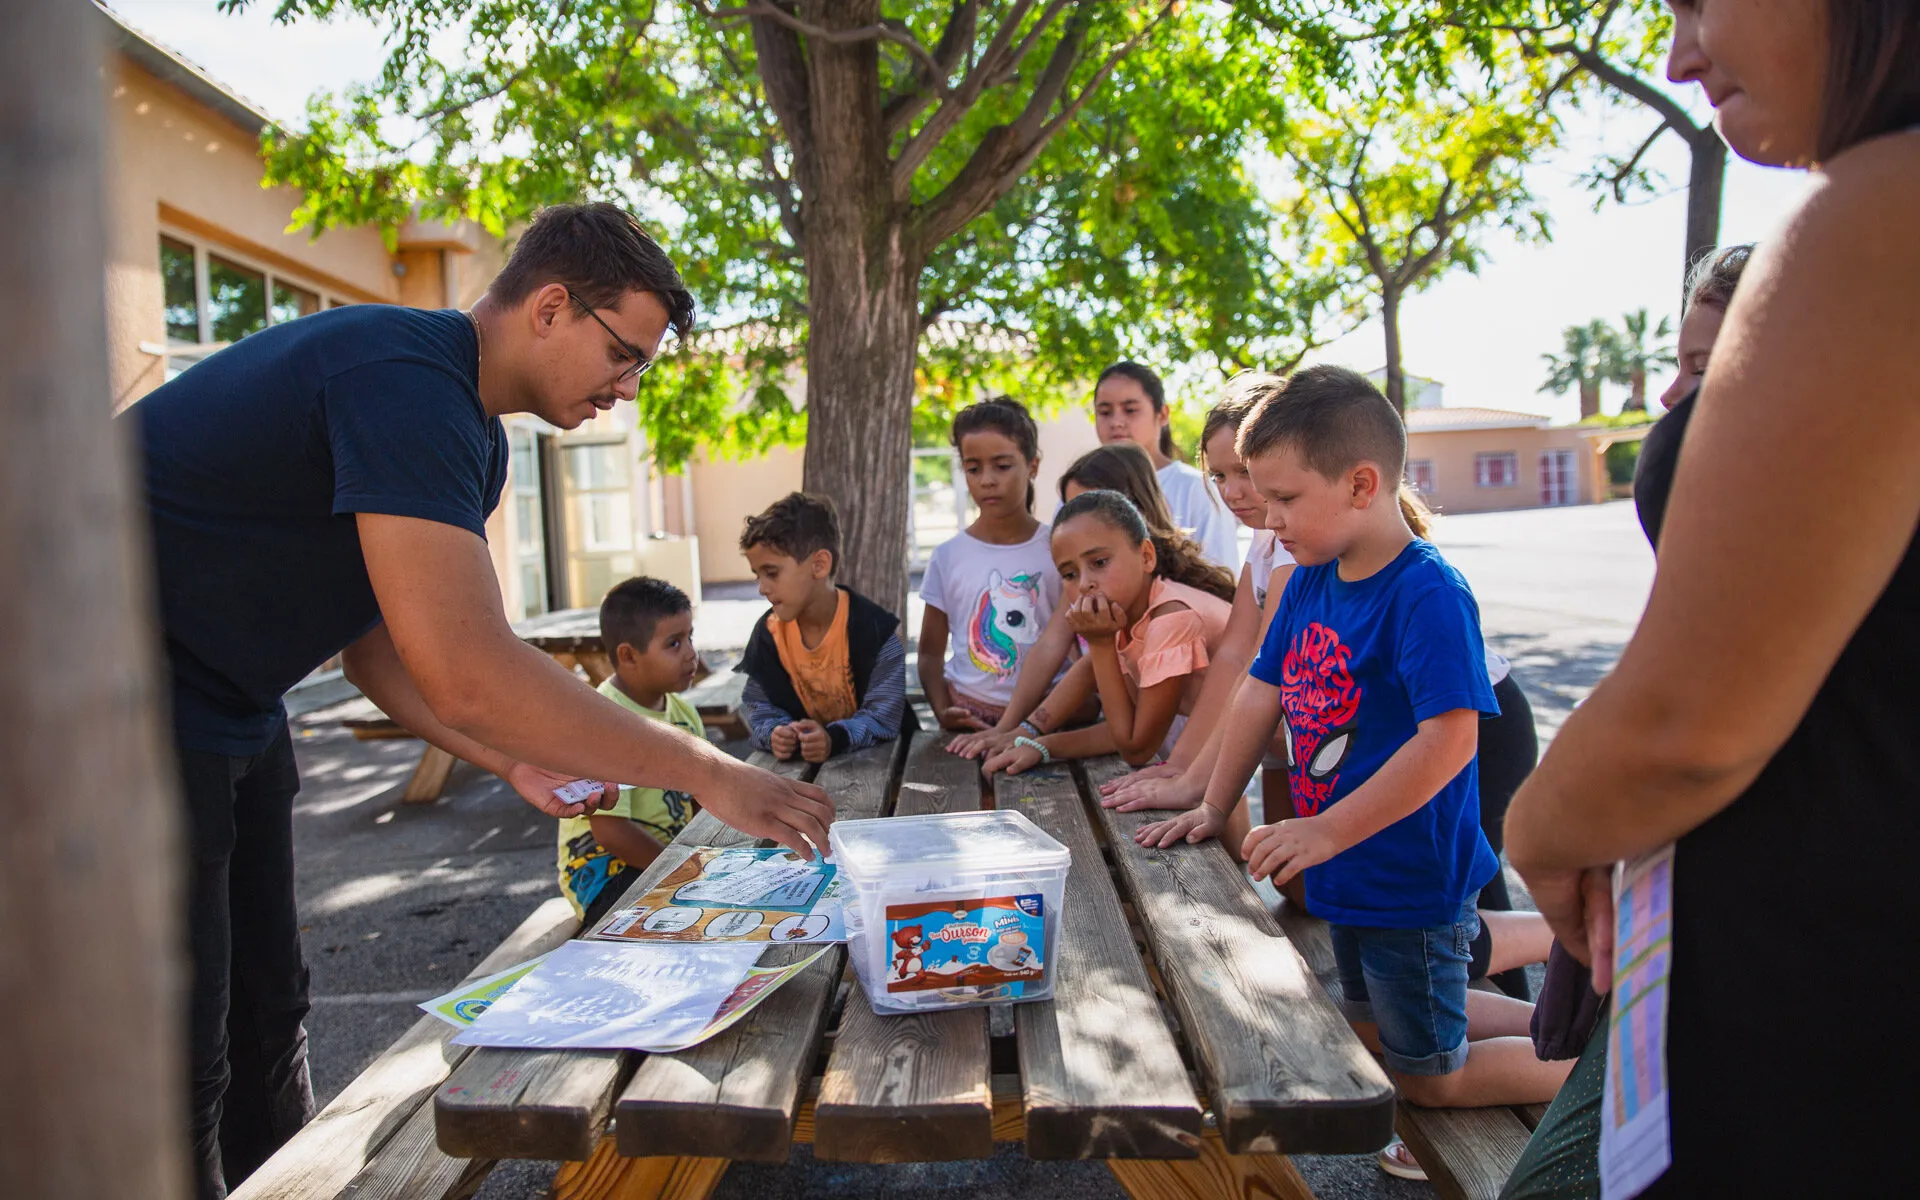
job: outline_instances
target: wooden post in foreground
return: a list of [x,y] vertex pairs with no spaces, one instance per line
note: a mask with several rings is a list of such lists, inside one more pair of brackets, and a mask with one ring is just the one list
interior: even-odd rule
[[186,1193],[181,942],[178,926],[176,809],[170,750],[161,737],[145,531],[124,436],[111,425],[104,309],[102,151],[105,117],[94,6],[72,0],[23,0],[9,5],[0,50],[0,364],[0,1062],[0,1195],[12,1200],[96,1197],[176,1199]]

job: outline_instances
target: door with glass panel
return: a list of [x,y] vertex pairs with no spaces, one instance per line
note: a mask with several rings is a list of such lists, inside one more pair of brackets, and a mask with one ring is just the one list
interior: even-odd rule
[[1540,452],[1539,469],[1542,506],[1561,506],[1575,504],[1575,469],[1573,451],[1569,449],[1551,449]]
[[576,607],[595,607],[613,585],[635,574],[631,447],[625,440],[560,444],[565,521],[569,604]]
[[542,472],[537,433],[529,425],[515,424],[508,428],[510,455],[510,492],[513,520],[512,560],[520,597],[520,617],[535,616],[548,610],[546,519],[542,501]]

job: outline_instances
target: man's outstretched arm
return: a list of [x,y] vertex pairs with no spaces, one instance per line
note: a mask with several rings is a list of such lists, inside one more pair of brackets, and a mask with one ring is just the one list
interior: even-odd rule
[[740,763],[703,740],[626,711],[517,638],[507,622],[487,547],[478,536],[457,527],[415,518],[361,512],[356,518],[366,565],[394,650],[433,718],[453,732],[512,759],[583,778],[674,789],[692,794],[729,825],[755,836],[772,838],[806,856],[809,842],[824,849],[833,810],[823,791]]

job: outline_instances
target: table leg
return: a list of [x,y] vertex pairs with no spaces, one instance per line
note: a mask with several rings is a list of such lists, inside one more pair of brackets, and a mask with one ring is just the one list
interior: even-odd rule
[[453,767],[459,760],[452,754],[428,743],[403,794],[403,801],[410,804],[431,803],[440,797]]
[[614,673],[608,654],[593,652],[580,652],[575,655],[576,661],[594,687],[598,687]]
[[549,1193],[551,1200],[704,1200],[711,1195],[729,1165],[729,1160],[717,1158],[661,1157],[629,1158],[618,1155],[613,1137],[602,1137],[591,1158],[583,1163],[563,1163]]
[[1123,1189],[1135,1200],[1214,1200],[1219,1197],[1272,1197],[1278,1200],[1315,1200],[1312,1191],[1286,1156],[1274,1154],[1229,1154],[1216,1131],[1208,1128],[1203,1135],[1199,1156],[1194,1159],[1111,1159],[1106,1163]]

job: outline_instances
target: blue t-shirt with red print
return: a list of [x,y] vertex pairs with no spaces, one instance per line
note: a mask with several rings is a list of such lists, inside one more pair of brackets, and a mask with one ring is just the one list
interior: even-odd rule
[[[1430,543],[1415,539],[1382,570],[1358,582],[1339,579],[1337,563],[1300,567],[1292,574],[1251,675],[1280,689],[1294,815],[1312,816],[1339,801],[1373,776],[1416,733],[1419,722],[1456,709],[1499,713],[1487,672],[1477,604],[1465,580]],[[1500,866],[1480,827],[1477,762],[1471,762],[1434,797],[1411,814],[1304,874],[1307,906],[1331,923],[1378,928],[1417,928],[1452,923],[1464,902],[1494,877]]]

